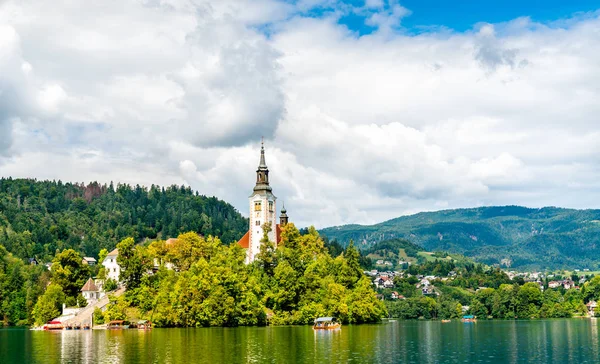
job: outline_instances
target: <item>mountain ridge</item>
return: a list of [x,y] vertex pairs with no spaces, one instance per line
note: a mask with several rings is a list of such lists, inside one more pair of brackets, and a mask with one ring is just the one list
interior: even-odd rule
[[598,269],[600,257],[600,210],[592,209],[583,210],[554,207],[531,208],[513,205],[441,210],[432,212],[424,212],[392,219],[373,225],[360,225],[356,224],[337,226],[321,229],[321,234],[345,244],[353,239],[359,247],[366,248],[377,242],[389,239],[406,239],[430,251],[442,250],[465,255],[483,263],[503,265],[507,267],[529,269],[544,269],[579,268]]

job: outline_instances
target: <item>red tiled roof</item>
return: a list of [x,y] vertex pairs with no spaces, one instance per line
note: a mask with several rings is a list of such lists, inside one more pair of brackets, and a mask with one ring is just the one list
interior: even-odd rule
[[118,250],[116,247],[114,250],[110,252],[107,256],[117,256],[118,254]]
[[177,242],[179,240],[176,238],[170,238],[166,240],[165,245],[171,245]]
[[95,284],[93,279],[91,278],[90,277],[81,290],[82,292],[85,291],[98,291],[98,289]]
[[239,245],[243,248],[249,248],[249,244],[250,230],[248,230],[244,236],[238,241],[238,245]]

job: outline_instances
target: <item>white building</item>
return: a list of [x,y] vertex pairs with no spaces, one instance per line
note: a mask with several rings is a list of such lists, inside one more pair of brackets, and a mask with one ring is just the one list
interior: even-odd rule
[[87,300],[88,304],[101,298],[104,296],[104,292],[102,292],[100,288],[99,289],[92,278],[89,278],[88,280],[82,288],[81,290],[83,297]]
[[109,278],[119,282],[120,271],[120,267],[118,263],[117,264],[118,249],[115,249],[109,253],[106,257],[102,263],[106,270],[106,278]]
[[280,220],[280,224],[277,224],[276,207],[276,198],[272,192],[272,188],[269,184],[269,171],[265,161],[264,142],[261,146],[261,152],[259,165],[256,174],[256,184],[251,195],[249,197],[249,230],[238,242],[239,245],[246,249],[246,263],[250,263],[254,261],[256,257],[260,252],[261,242],[264,234],[263,227],[266,224],[270,224],[271,230],[268,234],[269,241],[273,242],[275,249],[280,241],[280,228],[289,222],[286,212],[285,207],[281,210]]

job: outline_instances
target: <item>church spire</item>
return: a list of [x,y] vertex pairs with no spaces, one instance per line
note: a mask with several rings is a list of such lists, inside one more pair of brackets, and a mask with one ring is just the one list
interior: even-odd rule
[[261,153],[259,165],[259,169],[261,168],[265,168],[266,170],[267,166],[265,161],[264,144],[264,138],[262,138],[261,141]]
[[282,204],[282,208],[280,218],[280,226],[285,226],[288,222],[288,218],[289,220],[285,206],[283,202]]
[[269,185],[269,179],[268,177],[269,171],[265,161],[264,138],[261,142],[261,152],[259,165],[257,171],[256,185],[254,188],[254,192],[263,191],[270,191],[273,189]]

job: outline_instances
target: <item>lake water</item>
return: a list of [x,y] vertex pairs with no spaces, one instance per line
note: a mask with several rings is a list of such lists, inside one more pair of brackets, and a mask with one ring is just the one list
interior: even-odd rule
[[512,321],[480,321],[476,323],[463,323],[456,321],[444,324],[434,321],[398,321],[372,325],[345,326],[338,332],[314,332],[311,327],[263,327],[176,329],[155,329],[151,331],[126,330],[118,331],[111,330],[43,332],[18,329],[0,329],[0,363],[257,363],[302,363],[325,362],[388,363],[518,363],[522,362],[541,363],[599,363],[600,359],[598,335],[600,320],[580,319]]

